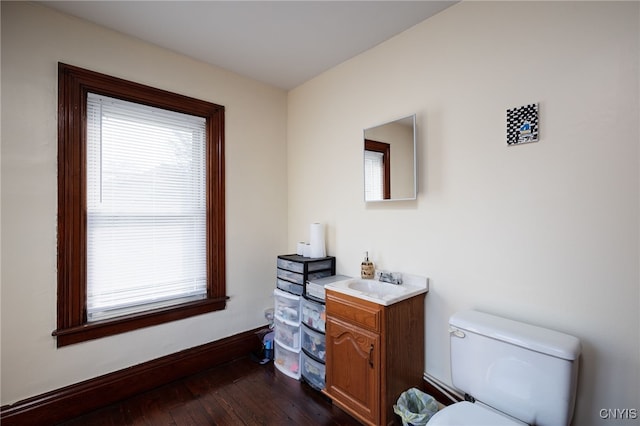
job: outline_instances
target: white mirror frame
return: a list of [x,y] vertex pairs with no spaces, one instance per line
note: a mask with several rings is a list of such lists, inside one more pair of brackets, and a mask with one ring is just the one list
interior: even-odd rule
[[[411,200],[415,200],[417,196],[416,114],[387,122],[380,125],[364,129],[363,133],[364,145],[381,143],[379,147],[372,149],[380,154],[371,154],[367,149],[363,149],[363,189],[365,202],[381,202]],[[389,197],[372,198],[368,194],[373,186],[378,189],[378,194],[384,184],[380,187],[371,181],[380,178],[380,173],[385,173],[371,168],[376,156],[383,157],[383,145],[387,145],[386,153],[390,153],[391,160],[387,164],[389,168],[387,172],[387,182],[390,182]],[[408,141],[413,146],[403,149],[397,149],[403,145],[408,145]],[[402,138],[400,142],[397,138]],[[394,150],[394,141],[396,149]]]

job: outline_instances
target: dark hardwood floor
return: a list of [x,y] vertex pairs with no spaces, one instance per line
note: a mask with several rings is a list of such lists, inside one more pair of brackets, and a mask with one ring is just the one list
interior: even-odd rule
[[261,425],[360,425],[357,421],[334,405],[319,392],[303,383],[290,378],[274,368],[273,363],[259,365],[247,357],[233,361],[84,415],[61,424],[65,426],[120,425]]

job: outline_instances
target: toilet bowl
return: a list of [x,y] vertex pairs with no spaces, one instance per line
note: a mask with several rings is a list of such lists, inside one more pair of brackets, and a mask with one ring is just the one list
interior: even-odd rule
[[459,426],[463,425],[484,426],[525,426],[526,424],[504,414],[496,411],[479,403],[473,403],[466,401],[462,401],[439,411],[432,416],[428,423],[429,426],[435,425],[438,426]]
[[453,404],[437,412],[428,422],[428,426],[439,425],[508,426],[534,424],[538,426],[565,426],[570,424],[574,408],[579,358],[581,347],[579,339],[570,335],[476,311],[465,311],[454,314],[449,320],[452,382],[454,387],[467,395],[472,402],[464,401]]

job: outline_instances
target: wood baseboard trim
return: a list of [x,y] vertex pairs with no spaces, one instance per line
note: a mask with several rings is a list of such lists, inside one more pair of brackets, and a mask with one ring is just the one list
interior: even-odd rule
[[4,426],[34,424],[52,424],[70,419],[121,400],[166,384],[178,379],[235,359],[245,356],[260,347],[259,331],[266,327],[261,327],[256,329],[243,332],[214,342],[188,349],[121,370],[26,399],[12,404],[0,407],[0,423]]

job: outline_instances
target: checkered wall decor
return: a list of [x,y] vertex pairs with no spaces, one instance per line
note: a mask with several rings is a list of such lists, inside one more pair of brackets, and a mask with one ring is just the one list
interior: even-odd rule
[[539,138],[538,115],[538,104],[535,103],[507,110],[507,145],[515,145],[533,142],[537,142]]

